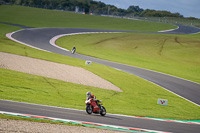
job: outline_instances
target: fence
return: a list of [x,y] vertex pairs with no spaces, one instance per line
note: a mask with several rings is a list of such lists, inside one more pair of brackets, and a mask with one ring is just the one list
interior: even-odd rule
[[166,17],[134,17],[137,19],[141,20],[150,21],[164,23],[174,24],[183,25],[189,26],[196,27],[200,28],[200,20],[198,19],[194,19],[182,18]]
[[166,23],[178,25],[182,25],[195,27],[200,28],[200,19],[195,19],[183,18],[167,17],[140,17],[134,16],[132,17],[128,16],[130,17],[125,16],[121,16],[107,15],[100,15],[102,16],[113,17],[118,18],[131,19],[138,20],[149,21],[162,23]]

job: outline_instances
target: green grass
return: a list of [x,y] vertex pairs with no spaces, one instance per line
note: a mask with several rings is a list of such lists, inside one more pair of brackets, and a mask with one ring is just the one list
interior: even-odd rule
[[88,15],[78,14],[68,12],[58,11],[48,10],[36,8],[27,7],[19,6],[10,6],[0,5],[0,22],[5,22],[9,23],[18,24],[30,27],[63,27],[80,28],[101,29],[123,30],[144,31],[156,31],[165,30],[169,29],[176,28],[176,26],[167,24],[142,21],[124,19],[105,17]]
[[71,49],[75,44],[77,48],[77,52],[83,54],[96,57],[121,63],[153,70],[165,73],[186,79],[200,83],[200,57],[200,45],[200,41],[199,34],[193,35],[175,35],[153,34],[149,34],[127,33],[110,33],[104,34],[87,34],[63,37],[57,40],[56,42],[58,45],[67,49]]
[[[0,71],[1,78],[0,79],[0,99],[4,99],[18,101],[49,105],[56,106],[80,109],[85,109],[84,101],[86,96],[85,93],[90,90],[94,94],[103,101],[108,113],[114,113],[130,115],[155,117],[181,119],[200,119],[200,108],[193,104],[169,92],[158,86],[133,75],[113,69],[113,68],[108,67],[94,63],[90,66],[84,65],[84,60],[77,59],[53,53],[46,52],[34,49],[17,43],[10,40],[5,37],[5,33],[15,31],[21,29],[17,27],[0,24],[0,51],[35,58],[81,67],[94,73],[109,81],[122,89],[123,93],[103,89],[75,84],[33,75],[22,73],[1,68]],[[155,31],[175,28],[174,26],[163,24],[147,22],[128,20],[95,16],[84,15],[40,9],[16,6],[0,6],[0,18],[1,22],[13,23],[31,27],[65,27],[86,28],[105,29],[126,30],[149,31]],[[170,104],[167,106],[163,106],[157,105],[157,98],[168,99]],[[102,51],[105,55],[110,56],[110,51]],[[82,49],[77,45],[81,43],[77,42],[75,43],[78,47],[78,52]],[[142,58],[136,63],[142,62]],[[92,48],[94,47],[86,46],[86,48]],[[99,37],[98,40],[102,40],[102,37]],[[194,35],[193,38],[199,37]],[[99,50],[103,49],[102,45]],[[119,57],[122,55],[115,55]],[[119,51],[118,47],[115,48]],[[114,41],[116,39],[110,39]]]
[[[109,113],[113,113],[130,115],[156,117],[163,118],[186,119],[200,119],[199,107],[194,105],[183,99],[172,94],[158,86],[157,86],[135,76],[115,70],[111,68],[103,68],[103,70],[99,70],[100,73],[106,77],[110,78],[110,80],[117,83],[116,85],[120,87],[123,91],[123,93],[91,87],[61,81],[33,75],[27,74],[22,73],[4,69],[0,69],[0,73],[3,78],[0,79],[0,95],[1,99],[6,99],[11,100],[55,106],[73,108],[80,109],[84,110],[85,108],[84,99],[85,101],[85,92],[90,91],[103,101],[106,108]],[[169,101],[168,106],[163,106],[157,105],[157,98],[168,99]],[[113,75],[109,76],[110,72]]]
[[[11,26],[7,26],[0,24],[1,31],[0,40],[0,51],[46,60],[66,64],[82,67],[94,73],[111,82],[122,89],[124,91],[122,93],[103,89],[75,84],[53,79],[23,73],[5,69],[1,68],[0,71],[1,78],[0,79],[0,99],[5,99],[9,100],[33,103],[48,105],[72,108],[85,110],[85,106],[84,101],[86,97],[85,93],[88,91],[92,91],[97,97],[102,100],[108,112],[109,113],[124,114],[128,115],[141,116],[157,117],[162,118],[185,119],[200,119],[199,107],[167,91],[162,88],[140,78],[136,76],[123,72],[116,70],[112,68],[94,63],[90,66],[84,64],[85,61],[53,53],[46,52],[34,49],[17,43],[9,40],[4,36],[2,36],[6,33],[16,29],[16,27]],[[157,98],[168,99],[169,101],[168,106],[163,106],[157,105]]]
[[200,28],[200,19],[195,20],[193,19],[184,18],[170,17],[162,17],[164,18],[160,17],[140,17],[137,19],[145,20],[145,21],[149,20],[147,21],[160,22],[165,22],[170,24],[183,25],[196,27]]

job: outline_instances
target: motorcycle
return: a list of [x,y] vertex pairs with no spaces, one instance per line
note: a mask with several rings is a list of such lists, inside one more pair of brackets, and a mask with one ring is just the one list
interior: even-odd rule
[[76,49],[72,49],[71,52],[73,55],[75,53]]
[[101,105],[103,105],[102,102],[103,101],[97,100],[96,101],[91,98],[85,101],[86,107],[86,111],[88,114],[97,113],[95,114],[100,114],[101,116],[105,116],[106,114],[106,110],[104,106]]

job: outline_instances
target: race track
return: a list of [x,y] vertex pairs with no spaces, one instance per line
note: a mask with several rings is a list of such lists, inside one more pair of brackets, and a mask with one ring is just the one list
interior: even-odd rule
[[[190,101],[198,106],[200,105],[200,84],[189,81],[168,75],[144,69],[113,62],[99,59],[79,54],[71,54],[71,53],[51,45],[49,42],[54,36],[62,34],[66,34],[88,32],[132,32],[130,31],[117,31],[109,30],[87,29],[63,28],[27,28],[12,34],[12,38],[16,39],[18,41],[37,48],[48,51],[68,56],[85,60],[90,60],[94,62],[115,68],[135,75],[141,77],[162,87]],[[192,132],[194,133],[200,131],[200,125],[194,124],[174,123],[163,121],[150,120],[134,118],[108,114],[106,117],[101,117],[98,115],[93,115],[89,116],[83,111],[79,111],[57,108],[28,104],[6,101],[0,100],[0,110],[3,111],[22,113],[37,115],[69,119],[76,120],[86,121],[98,123],[103,123],[113,125],[117,125],[129,127],[143,128],[153,130],[182,133]],[[192,28],[184,26],[180,26],[179,29],[163,33],[167,34],[187,34],[200,32],[200,29]],[[156,33],[154,32],[145,32],[148,33]],[[140,32],[134,32],[137,33],[142,33]]]
[[[87,56],[79,54],[74,54],[74,55],[67,51],[62,49],[60,49],[54,46],[50,45],[49,41],[55,36],[63,34],[67,34],[91,32],[132,32],[136,33],[133,31],[118,31],[108,30],[86,29],[64,28],[30,28],[32,29],[27,29],[19,31],[13,34],[12,35],[13,38],[19,41],[34,47],[44,50],[68,56],[85,60],[89,60],[94,62],[97,63],[112,67],[135,75],[145,79],[159,85],[164,88],[190,101],[198,105],[200,105],[200,84],[189,81],[168,75],[148,70],[136,67],[113,62],[100,59]],[[198,29],[192,28],[186,28],[186,26],[182,26],[178,29],[173,31],[166,32],[164,33],[173,34],[179,34],[177,33],[183,34],[194,33],[194,31],[198,32]]]
[[51,107],[40,105],[31,104],[23,103],[8,101],[0,100],[0,110],[3,111],[19,113],[26,114],[37,115],[41,116],[58,118],[74,120],[83,121],[93,123],[98,123],[112,125],[125,127],[129,127],[136,128],[152,130],[165,132],[184,133],[199,133],[200,129],[200,124],[180,123],[179,122],[163,121],[147,119],[124,116],[116,115],[112,114],[108,114],[107,113],[105,117],[100,116],[99,114],[95,114],[89,115],[84,111],[78,110],[73,110],[62,108]]

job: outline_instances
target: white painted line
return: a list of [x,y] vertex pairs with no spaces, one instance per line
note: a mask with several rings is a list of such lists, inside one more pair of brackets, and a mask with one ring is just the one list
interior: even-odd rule
[[[58,48],[68,51],[68,50],[65,49],[56,45],[55,42],[55,41],[61,37],[66,36],[75,35],[84,34],[99,33],[122,33],[120,32],[81,32],[79,33],[74,33],[64,34],[58,35],[52,38],[49,42],[50,44]],[[185,79],[171,75],[163,73],[156,71],[151,70],[138,67],[134,66],[130,66],[133,67],[134,67],[149,71],[158,73],[172,77],[173,77],[184,80],[190,82],[197,84],[199,84],[199,83]],[[200,106],[200,105],[193,102],[173,92],[161,86],[150,81],[146,79],[144,79],[156,85],[161,87],[170,92],[188,101],[198,106]],[[173,30],[175,30],[179,28],[179,26],[175,29],[171,29],[171,32]],[[123,65],[129,66],[131,65],[121,64]],[[114,69],[119,70],[121,69],[114,68]],[[170,30],[167,30],[169,31],[170,31]],[[160,32],[162,32],[161,30]],[[122,63],[118,63],[120,64]]]
[[17,32],[24,30],[24,29],[20,30],[15,32],[9,33],[6,34],[6,37],[18,43],[21,43],[22,44],[30,47],[33,48],[44,51],[49,52],[51,52],[43,49],[41,49],[37,47],[35,47],[26,43],[19,41],[13,38],[12,35]]
[[200,33],[200,32],[195,32],[197,33],[192,33],[189,35],[198,34]]
[[[131,116],[119,114],[115,114],[107,113],[107,115],[117,116],[130,118],[141,119],[146,119],[158,121],[169,122],[173,122],[187,124],[199,124],[200,126],[200,123],[194,122],[186,122],[182,121],[172,120],[169,121],[164,119],[148,118],[145,117]],[[18,103],[30,105],[34,105],[44,107],[48,107],[60,109],[70,110],[74,111],[87,112],[84,110],[77,109],[67,108],[54,106],[44,105],[37,104],[31,103],[20,102],[16,101],[6,100],[1,99],[1,101],[5,101],[14,103]]]
[[[199,83],[185,79],[171,75],[163,73],[156,71],[146,69],[134,66],[130,66],[133,67],[140,68],[141,69],[154,72],[158,73],[172,77],[176,77],[175,78],[183,80],[194,83],[199,85]],[[200,105],[185,98],[179,95],[174,92],[167,89],[151,81],[143,78],[143,79],[148,81],[158,86],[163,88],[168,91],[184,99],[198,106],[200,106]],[[129,66],[131,65],[121,64],[123,65]],[[119,70],[121,69],[114,68],[114,69]],[[122,63],[118,63],[120,64]],[[123,71],[122,69],[121,71]]]
[[60,49],[67,51],[70,51],[57,45],[55,43],[57,39],[67,34],[62,34],[64,35],[58,35],[52,38],[49,42],[51,45]]
[[[181,98],[185,99],[185,100],[190,102],[194,104],[195,105],[200,106],[200,105],[196,103],[185,98],[181,96],[174,92],[167,89],[166,88],[159,85],[150,81],[152,83],[163,88],[168,91],[176,95]],[[194,83],[195,83],[195,82],[194,81]]]
[[49,43],[53,46],[66,51],[70,51],[70,50],[63,48],[57,45],[56,46],[56,42],[55,44],[56,40],[64,36],[78,35],[83,34],[93,34],[106,33],[122,33],[120,32],[80,32],[78,33],[72,33],[66,34],[62,34],[55,36],[51,39],[50,39]]
[[[90,34],[95,33],[93,34],[104,33],[123,33],[121,32],[81,32],[79,33],[74,33],[64,34],[58,35],[52,38],[49,42],[50,44],[54,46],[64,50],[69,51],[69,50],[63,48],[58,46],[55,44],[56,40],[60,38],[60,37],[72,35],[85,34]],[[13,38],[12,39],[12,34],[16,33],[20,31],[25,30],[24,29],[20,30],[10,33],[7,33],[6,36],[7,37],[12,40],[27,46],[40,50],[48,52],[51,52],[43,49],[41,49],[37,47],[35,47],[31,45],[24,43]],[[185,79],[171,75],[163,73],[156,71],[151,70],[138,67],[136,67],[144,70],[146,70],[159,73],[162,74],[174,77],[184,80],[188,81],[193,83],[200,84],[200,83],[199,83]],[[29,28],[32,29],[44,29],[42,28]],[[127,64],[123,64],[121,65],[125,65]],[[131,67],[135,67],[137,66],[133,66]],[[129,66],[131,65],[126,65]],[[119,64],[121,64],[120,62]],[[116,67],[115,69],[117,69]]]
[[44,107],[48,107],[60,109],[64,109],[77,111],[86,112],[83,110],[75,109],[60,107],[55,106],[45,105],[38,104],[30,103],[23,102],[15,101],[7,100],[1,99],[1,101],[5,101],[15,103],[20,103],[30,105],[34,105]]
[[141,128],[128,127],[113,125],[98,123],[83,121],[79,121],[75,120],[65,119],[50,117],[37,115],[27,114],[16,113],[3,111],[0,111],[0,114],[7,114],[19,116],[36,117],[36,118],[39,117],[42,119],[47,119],[59,121],[73,122],[82,124],[95,125],[105,127],[109,127],[119,129],[119,128],[124,129],[129,129],[130,131],[132,130],[128,128],[130,128],[138,130],[142,130],[146,132],[161,133],[166,133],[166,132],[154,130],[145,129]]
[[[60,38],[60,37],[73,35],[86,34],[90,34],[94,33],[92,34],[105,33],[122,33],[120,32],[81,32],[79,33],[74,33],[64,34],[58,35],[52,38],[49,42],[50,44],[56,47],[63,49],[63,48],[58,46],[55,44],[56,40]],[[195,82],[193,81],[178,77],[164,73],[152,70],[147,69],[134,66],[132,66],[130,67],[134,67],[149,71],[158,73],[169,76],[173,77],[187,81],[197,84],[200,84],[200,83]],[[121,64],[124,65],[129,66],[131,65]],[[116,69],[122,71],[122,70],[115,68]],[[120,64],[122,63],[117,63]],[[66,48],[65,50],[67,50]]]
[[[120,32],[81,32],[79,33],[74,33],[64,34],[58,35],[52,38],[52,39],[48,42],[52,45],[58,48],[62,49],[66,51],[70,51],[68,50],[63,48],[56,45],[55,42],[57,39],[63,36],[73,35],[84,34],[99,33],[122,33]],[[20,30],[18,31],[6,34],[6,36],[12,40],[20,43],[33,48],[45,51],[47,50],[45,50],[35,47],[34,47],[30,45],[19,41],[11,37],[12,35],[13,34],[17,32],[22,31]],[[155,71],[142,68],[138,67],[135,68],[139,68],[141,69],[150,71],[155,72],[166,75],[180,79],[185,80],[196,84],[200,84],[189,80],[188,80],[178,77],[163,73]],[[193,102],[173,92],[161,86],[159,86],[170,92],[190,102],[198,106],[200,106],[200,105]],[[156,83],[151,82],[152,81],[146,80],[154,84]],[[43,28],[39,28],[37,29],[41,29]],[[158,86],[160,85],[155,84]],[[179,28],[178,26],[177,30]],[[51,52],[49,51],[47,51],[47,52]],[[171,29],[174,30],[176,29]],[[122,64],[125,65],[127,64]],[[131,65],[126,65],[129,66]],[[134,67],[136,66],[131,66]],[[120,62],[119,64],[121,64]]]
[[157,32],[166,32],[173,31],[179,29],[179,27],[178,25],[176,29],[172,29],[160,31]]

